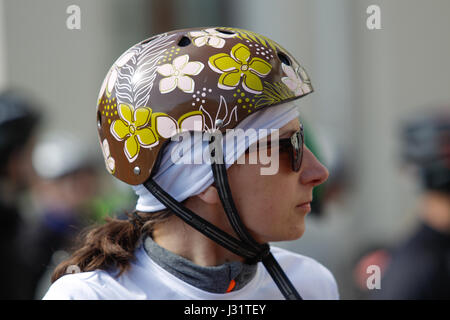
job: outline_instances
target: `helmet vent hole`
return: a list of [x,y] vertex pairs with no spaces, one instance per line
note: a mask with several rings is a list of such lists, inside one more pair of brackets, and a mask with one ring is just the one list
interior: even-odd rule
[[282,52],[278,52],[278,57],[282,63],[283,63],[289,66],[291,65],[290,59]]
[[188,46],[191,42],[191,41],[188,37],[184,36],[179,40],[178,45],[178,46],[183,47]]
[[139,44],[144,45],[150,42],[156,38],[154,37],[152,37],[148,39],[141,42],[141,43]]
[[216,29],[216,31],[224,34],[231,35],[235,33],[230,31],[220,29]]

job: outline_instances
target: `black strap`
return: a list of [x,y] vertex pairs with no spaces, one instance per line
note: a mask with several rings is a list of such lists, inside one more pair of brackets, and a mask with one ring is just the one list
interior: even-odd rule
[[283,295],[287,300],[303,300],[302,298],[290,281],[289,279],[280,266],[270,251],[267,256],[262,259],[262,262],[268,272]]
[[211,165],[218,193],[225,211],[232,227],[240,239],[255,248],[261,250],[261,244],[257,243],[248,232],[241,220],[238,214],[233,200],[231,197],[231,190],[228,182],[225,165],[215,163]]
[[[211,157],[211,166],[215,183],[218,188],[217,189],[220,198],[225,212],[232,227],[240,239],[258,250],[263,250],[262,246],[254,240],[245,227],[237,213],[236,207],[231,195],[232,195],[227,176],[226,166],[224,165],[225,161],[222,150],[218,148],[222,148],[222,134],[215,135],[211,133],[209,141],[209,149]],[[220,154],[222,162],[221,164],[215,162],[217,155],[217,160]]]
[[261,261],[264,252],[260,252],[242,241],[236,239],[230,235],[194,213],[176,200],[166,192],[150,177],[144,184],[147,190],[153,194],[159,201],[185,222],[206,236],[232,252],[247,259]]

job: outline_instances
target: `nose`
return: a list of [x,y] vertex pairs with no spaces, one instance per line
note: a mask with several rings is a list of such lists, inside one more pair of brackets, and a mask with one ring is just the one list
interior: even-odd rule
[[301,184],[305,185],[309,185],[313,187],[317,186],[323,183],[328,179],[329,175],[329,171],[314,155],[305,145],[304,147],[304,151],[301,169],[300,170],[300,180]]

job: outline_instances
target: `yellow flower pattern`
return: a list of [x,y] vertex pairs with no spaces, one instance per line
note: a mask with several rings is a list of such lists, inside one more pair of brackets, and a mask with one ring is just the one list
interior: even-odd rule
[[251,54],[250,50],[246,45],[239,43],[232,48],[230,54],[221,53],[211,56],[208,61],[210,68],[214,71],[221,74],[218,81],[218,87],[227,90],[231,90],[237,87],[241,81],[242,77],[242,87],[247,91],[251,93],[258,94],[262,93],[263,89],[263,85],[260,77],[263,77],[269,74],[272,68],[271,64],[260,58],[255,57],[251,58]]
[[112,135],[119,141],[125,141],[124,148],[125,153],[129,162],[135,161],[139,153],[141,147],[149,148],[159,143],[155,134],[151,128],[147,126],[151,118],[152,109],[145,107],[138,107],[134,111],[132,107],[126,104],[120,104],[118,110],[118,114],[121,118],[112,122],[110,129]]

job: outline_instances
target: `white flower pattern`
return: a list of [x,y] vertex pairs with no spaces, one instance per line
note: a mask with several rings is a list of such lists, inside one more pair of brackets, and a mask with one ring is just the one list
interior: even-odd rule
[[311,86],[307,83],[304,82],[298,73],[292,67],[287,65],[283,63],[282,68],[287,77],[283,77],[281,80],[290,90],[294,92],[295,96],[298,96],[311,92]]
[[163,76],[164,78],[160,80],[159,85],[159,89],[162,94],[168,93],[172,91],[177,87],[184,92],[189,93],[193,93],[195,85],[194,80],[190,76],[198,75],[202,70],[204,68],[204,64],[198,61],[189,62],[189,55],[186,54],[178,57],[173,60],[172,64],[165,64],[157,68],[157,72]]
[[211,46],[215,48],[222,48],[225,44],[225,40],[222,38],[231,38],[235,36],[235,34],[230,34],[222,33],[213,28],[209,28],[202,31],[194,31],[189,34],[193,37],[193,42],[195,46],[200,47],[206,45]]
[[110,174],[113,174],[115,170],[115,162],[114,158],[111,157],[109,146],[107,139],[104,139],[102,144],[101,145],[102,150],[105,161],[105,164],[107,169]]
[[170,116],[162,113],[155,116],[155,129],[158,134],[164,138],[170,138],[176,134],[181,132],[188,131],[203,131],[205,126],[205,120],[203,115],[200,111],[196,112],[194,111],[189,115],[183,118],[178,122]]

